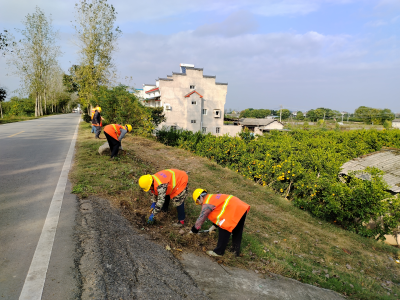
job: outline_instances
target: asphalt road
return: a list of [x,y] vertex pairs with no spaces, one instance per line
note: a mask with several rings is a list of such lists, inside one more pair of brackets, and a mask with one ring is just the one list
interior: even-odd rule
[[[76,114],[58,115],[29,121],[0,125],[0,299],[19,299],[39,241],[59,179],[81,115]],[[75,197],[69,194],[71,185],[67,182],[65,195],[60,195],[63,199],[58,221],[54,244],[50,245],[51,257],[46,270],[46,279],[44,283],[42,299],[73,299],[75,294],[79,293],[74,269],[73,252],[75,248],[73,240],[73,229],[77,205]]]

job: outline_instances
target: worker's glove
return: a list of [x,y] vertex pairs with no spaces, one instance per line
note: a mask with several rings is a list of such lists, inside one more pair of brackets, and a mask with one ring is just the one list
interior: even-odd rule
[[194,226],[193,226],[190,231],[189,234],[196,234],[200,231]]
[[149,224],[153,224],[154,222],[154,214],[152,213],[149,218],[147,222]]
[[214,225],[212,225],[209,229],[209,233],[210,235],[214,233],[215,233],[215,231],[217,227]]
[[156,206],[156,202],[153,202],[151,205],[150,211],[148,212],[153,212],[153,210],[154,210]]

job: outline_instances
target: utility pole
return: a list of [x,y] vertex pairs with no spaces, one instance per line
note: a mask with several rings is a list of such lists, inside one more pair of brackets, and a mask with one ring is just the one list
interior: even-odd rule
[[282,110],[282,105],[280,105],[280,123],[282,120],[281,121]]

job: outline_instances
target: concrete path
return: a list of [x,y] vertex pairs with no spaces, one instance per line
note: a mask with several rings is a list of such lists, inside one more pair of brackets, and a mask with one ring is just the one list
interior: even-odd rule
[[251,300],[259,299],[268,300],[340,300],[345,299],[341,295],[333,291],[302,283],[298,281],[280,276],[265,279],[253,272],[237,268],[232,268],[218,265],[216,261],[208,257],[195,255],[190,253],[184,254],[182,261],[184,268],[191,276],[196,283],[210,299]]
[[[15,123],[0,125],[0,299],[19,299],[29,269],[49,210],[72,139],[80,118],[80,114],[68,114]],[[75,197],[66,196],[61,209],[60,218],[57,227],[58,231],[55,237],[54,244],[50,245],[51,259],[47,266],[39,266],[48,273],[44,285],[43,299],[74,299],[74,293],[78,292],[73,272],[74,262],[72,257],[74,246],[72,234],[75,217],[76,202]],[[67,184],[66,195],[71,187]]]

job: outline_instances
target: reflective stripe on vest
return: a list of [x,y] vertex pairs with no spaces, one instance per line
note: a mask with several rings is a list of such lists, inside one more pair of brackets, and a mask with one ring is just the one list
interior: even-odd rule
[[208,204],[210,203],[208,203],[209,201],[209,200],[213,194],[209,194],[207,198],[206,199],[205,203]]
[[225,211],[226,207],[229,203],[230,199],[234,196],[232,195],[230,195],[225,201],[222,209],[220,213],[217,217],[217,221],[216,224],[219,225],[223,224],[222,223],[220,224],[220,218],[223,214]]
[[158,185],[161,185],[161,181],[156,177],[158,176],[152,175],[153,178],[157,181]]
[[[223,214],[225,212],[226,208],[229,203],[230,199],[234,196],[232,195],[230,195],[226,200],[225,198],[224,204],[219,215],[217,217],[216,224],[219,225],[223,224],[222,223],[220,224],[220,218]],[[209,194],[206,199],[205,202],[205,204],[209,204],[209,201],[214,194]]]
[[115,125],[115,124],[112,124],[113,127],[116,133],[117,137],[118,140],[119,138],[118,132]]
[[169,169],[165,170],[169,172],[172,174],[172,188],[173,190],[176,186],[176,181],[175,172]]

